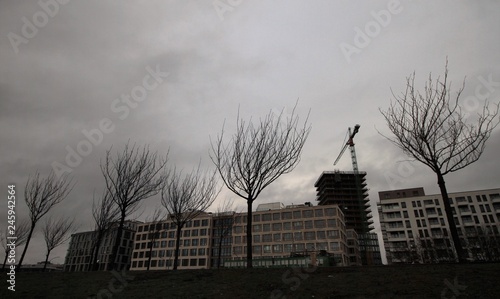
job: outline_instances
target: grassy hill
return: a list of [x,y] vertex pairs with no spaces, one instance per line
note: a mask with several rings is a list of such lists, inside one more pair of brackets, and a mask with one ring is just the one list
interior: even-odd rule
[[454,298],[500,298],[500,283],[499,285],[500,264],[470,264],[460,265],[451,264],[447,265],[419,265],[364,267],[292,269],[288,268],[253,269],[228,269],[212,270],[129,272],[123,274],[108,272],[53,273],[18,273],[16,279],[16,293],[8,291],[6,279],[1,282],[0,298],[112,298],[162,298]]

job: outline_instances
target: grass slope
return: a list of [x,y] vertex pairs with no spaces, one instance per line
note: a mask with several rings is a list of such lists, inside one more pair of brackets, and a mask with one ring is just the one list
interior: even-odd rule
[[0,298],[112,298],[162,298],[454,298],[500,298],[500,283],[499,285],[500,264],[470,264],[460,265],[451,264],[447,265],[418,265],[396,266],[294,269],[286,268],[254,269],[233,269],[178,271],[127,272],[123,278],[116,273],[105,272],[55,273],[18,273],[16,279],[16,293],[8,291],[6,279],[2,279],[0,294]]

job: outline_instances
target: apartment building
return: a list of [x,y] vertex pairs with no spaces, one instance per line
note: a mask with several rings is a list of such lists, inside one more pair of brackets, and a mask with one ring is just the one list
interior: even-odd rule
[[[350,264],[349,260],[346,229],[343,212],[337,205],[321,206],[313,206],[310,202],[299,205],[289,205],[284,207],[278,204],[267,204],[266,209],[260,205],[252,215],[253,259],[269,259],[289,257],[294,254],[307,255],[308,253],[325,251],[334,254],[337,266],[346,266]],[[232,237],[232,260],[246,260],[246,233],[247,213],[240,213],[235,215]]]
[[315,183],[318,205],[322,206],[337,205],[341,207],[345,217],[345,224],[348,229],[354,229],[358,236],[361,255],[363,265],[377,265],[382,264],[377,234],[372,232],[374,228],[368,196],[368,190],[366,182],[366,172],[360,171],[355,172],[349,171],[324,171]]
[[[158,224],[145,223],[138,226],[137,232],[135,235],[135,242],[131,262],[131,266],[130,270],[147,270],[149,265],[149,270],[167,270],[173,268],[176,237],[176,226],[170,219]],[[187,222],[181,232],[181,239],[179,255],[178,269],[206,269],[210,267],[210,256],[212,225],[212,213],[202,213],[196,218]],[[159,229],[155,228],[159,225]]]
[[[454,261],[456,255],[453,249],[450,232],[440,194],[426,195],[422,187],[416,188],[385,191],[379,192],[380,202],[378,206],[381,225],[388,263],[426,263]],[[500,260],[500,188],[494,189],[449,193],[450,203],[461,241],[461,245],[466,251],[470,260]]]
[[[88,231],[79,233],[72,234],[65,260],[64,269],[66,271],[89,271],[91,267],[90,263],[93,257],[92,252],[93,245],[97,234],[96,231]],[[130,266],[130,256],[131,258],[133,248],[135,233],[140,222],[132,221],[126,221],[124,224],[124,230],[123,230],[118,253],[118,265],[119,269],[128,269]],[[112,250],[115,243],[118,226],[116,222],[112,227],[104,236],[97,257],[99,270],[104,270],[108,269],[108,264],[111,257]]]

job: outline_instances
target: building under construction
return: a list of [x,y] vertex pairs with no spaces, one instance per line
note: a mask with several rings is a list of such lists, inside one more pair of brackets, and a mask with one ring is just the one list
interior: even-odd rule
[[373,228],[373,221],[368,196],[368,191],[366,181],[366,172],[360,171],[325,171],[318,179],[315,184],[317,192],[317,197],[318,205],[338,205],[344,211],[346,228],[354,229],[358,235],[361,255],[363,265],[374,265],[381,264],[381,258],[377,234],[372,232]]

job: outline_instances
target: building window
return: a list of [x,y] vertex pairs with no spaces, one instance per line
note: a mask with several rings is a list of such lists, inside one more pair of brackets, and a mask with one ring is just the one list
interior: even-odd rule
[[256,222],[260,222],[260,215],[253,215],[253,221]]
[[304,218],[312,218],[313,216],[313,211],[311,210],[304,210],[302,213]]
[[296,219],[300,219],[301,217],[301,211],[293,211],[293,218]]
[[271,214],[269,213],[265,213],[267,214],[263,214],[262,217],[262,221],[271,221]]
[[402,208],[406,208],[406,203],[404,202],[402,202],[401,205]]
[[305,240],[314,240],[316,239],[315,232],[313,231],[311,232],[305,232],[304,234]]
[[282,229],[282,224],[280,223],[273,223],[273,231],[281,231]]
[[279,220],[280,220],[280,213],[273,213],[273,219],[274,221]]
[[269,232],[271,229],[271,225],[269,224],[263,224],[263,231],[265,232]]
[[264,245],[263,248],[263,252],[266,253],[271,253],[271,245]]
[[314,222],[315,228],[325,228],[326,226],[325,220],[315,220]]
[[274,235],[273,233],[273,238],[274,242],[278,242],[281,241],[281,234],[279,233],[275,233]]
[[282,212],[282,216],[281,214],[283,220],[293,219],[292,218],[292,213],[290,212]]
[[319,209],[319,208],[315,210],[315,217],[323,217],[323,209]]
[[273,245],[273,252],[275,253],[279,253],[283,252],[283,248],[282,244],[275,244],[277,245]]
[[313,221],[311,220],[306,220],[308,221],[304,221],[304,225],[305,229],[309,229],[313,228]]
[[291,230],[291,222],[287,222],[283,223],[283,226],[284,230]]
[[295,221],[294,223],[293,221],[294,229],[295,230],[302,229],[303,227],[303,222],[301,221]]
[[272,242],[272,234],[264,234],[262,237],[262,242]]
[[318,231],[316,232],[317,238],[318,239],[326,239],[326,235],[325,231]]
[[201,226],[208,226],[208,219],[203,219],[201,223]]
[[332,208],[326,208],[325,211],[326,216],[336,216],[336,209]]

